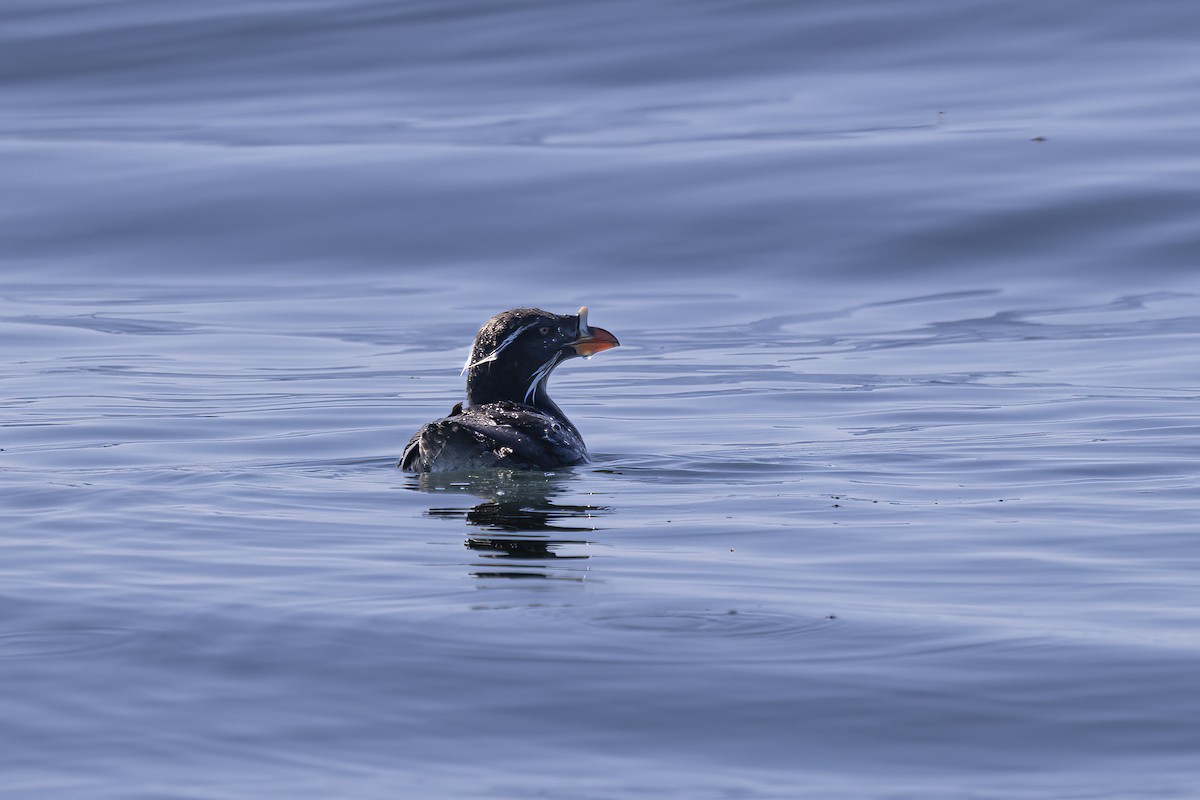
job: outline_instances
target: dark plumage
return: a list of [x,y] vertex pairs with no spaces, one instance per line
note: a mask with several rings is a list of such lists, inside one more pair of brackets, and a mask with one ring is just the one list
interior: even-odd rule
[[539,309],[519,308],[496,315],[479,330],[466,365],[467,402],[456,404],[449,416],[424,425],[410,440],[398,465],[406,470],[441,472],[484,468],[551,469],[587,462],[587,451],[580,433],[547,394],[547,381],[554,368],[567,359],[593,354],[619,345],[618,339],[605,329],[588,326],[586,306],[576,315],[554,315]]

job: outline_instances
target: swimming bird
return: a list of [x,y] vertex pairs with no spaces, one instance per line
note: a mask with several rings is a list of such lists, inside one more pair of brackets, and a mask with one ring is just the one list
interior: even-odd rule
[[448,416],[426,424],[408,441],[398,467],[423,472],[444,472],[484,468],[551,469],[585,463],[589,456],[579,431],[549,396],[546,383],[555,367],[573,357],[587,357],[619,345],[617,338],[604,328],[589,326],[586,305],[575,315],[558,315],[534,308],[515,308],[496,315],[478,331],[466,364],[466,401],[455,405]]

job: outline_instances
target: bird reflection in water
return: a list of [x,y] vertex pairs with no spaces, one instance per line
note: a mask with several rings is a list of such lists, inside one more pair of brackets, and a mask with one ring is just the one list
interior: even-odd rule
[[558,503],[555,499],[569,492],[570,484],[579,477],[569,472],[550,473],[507,470],[488,470],[475,473],[420,473],[411,477],[407,488],[424,492],[483,500],[470,505],[433,506],[426,512],[428,516],[464,520],[477,531],[468,536],[464,545],[488,562],[475,565],[484,569],[471,573],[478,578],[522,578],[582,580],[582,570],[568,568],[564,562],[585,560],[591,557],[579,551],[593,544],[589,539],[569,537],[573,534],[585,534],[596,530],[595,519],[611,511],[605,506]]

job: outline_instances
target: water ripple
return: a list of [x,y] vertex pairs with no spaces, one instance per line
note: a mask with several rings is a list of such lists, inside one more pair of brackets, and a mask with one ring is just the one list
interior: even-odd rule
[[826,632],[840,623],[834,616],[812,617],[793,616],[774,612],[730,609],[723,611],[663,611],[655,613],[626,613],[596,616],[590,622],[599,627],[622,631],[643,632],[664,635],[689,635],[763,639],[788,638]]
[[128,644],[139,632],[131,629],[93,627],[95,628],[31,630],[0,633],[0,659],[55,658],[109,650]]

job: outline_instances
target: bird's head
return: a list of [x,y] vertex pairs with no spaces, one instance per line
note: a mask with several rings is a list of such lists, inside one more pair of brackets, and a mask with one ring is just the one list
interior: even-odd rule
[[546,394],[546,381],[555,367],[564,361],[579,356],[586,357],[619,345],[617,338],[607,330],[588,325],[586,305],[575,315],[555,315],[539,309],[521,308],[507,311],[493,317],[478,332],[464,370],[467,374],[467,405],[476,405],[504,400],[558,411]]

